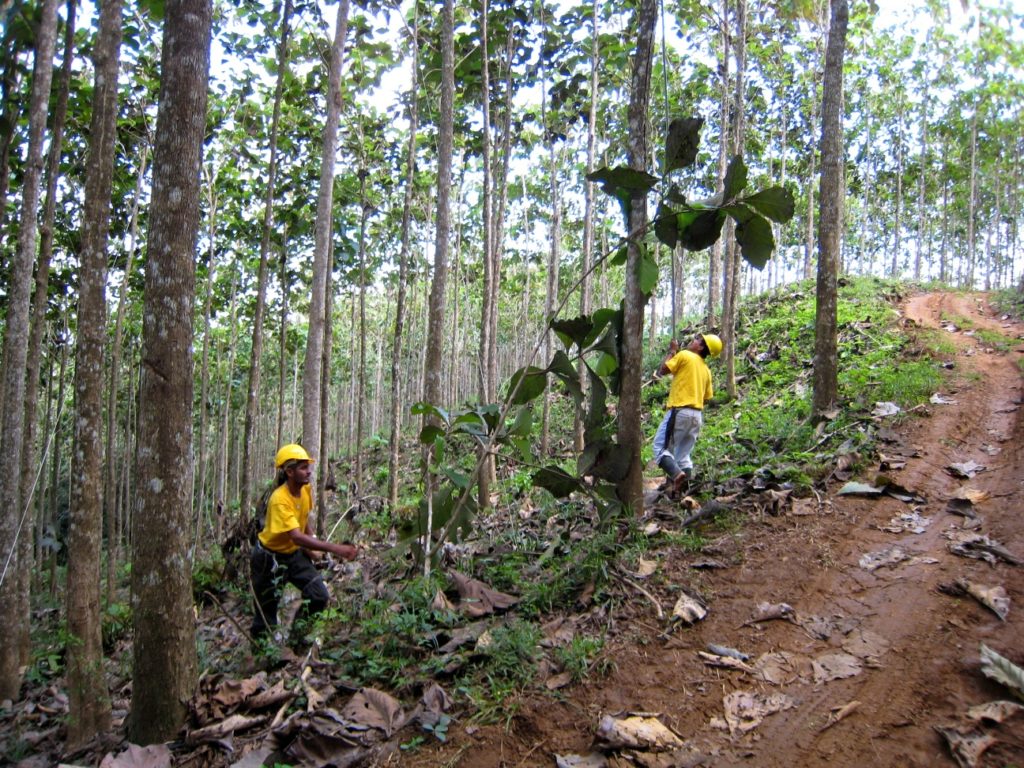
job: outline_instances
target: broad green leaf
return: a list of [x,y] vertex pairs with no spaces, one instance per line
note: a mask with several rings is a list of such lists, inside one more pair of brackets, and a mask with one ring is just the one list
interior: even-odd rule
[[519,409],[512,425],[509,429],[508,434],[517,437],[528,437],[532,431],[533,423],[533,412],[531,407],[524,407]]
[[625,264],[627,260],[628,252],[627,248],[624,246],[617,250],[609,259],[609,263],[614,266],[620,266]]
[[583,395],[579,380],[579,376],[577,371],[572,364],[568,357],[563,351],[558,350],[553,357],[552,361],[547,370],[561,380],[574,399],[577,404],[581,404],[583,399]]
[[611,169],[603,167],[587,175],[586,180],[601,184],[602,191],[619,198],[622,191],[630,193],[646,193],[658,182],[658,178],[644,171],[638,170],[623,166],[619,166]]
[[719,239],[724,221],[724,215],[718,210],[704,210],[700,211],[688,211],[678,214],[679,239],[684,248],[693,251],[702,250],[712,245]]
[[657,286],[659,270],[654,256],[653,249],[644,247],[642,250],[641,257],[637,265],[637,277],[639,286],[642,293],[649,296]]
[[547,490],[557,498],[565,498],[575,491],[582,490],[582,485],[578,479],[573,477],[557,466],[550,465],[542,468],[533,474],[532,479],[533,485]]
[[621,326],[622,311],[608,308],[602,308],[595,311],[591,316],[593,323],[593,327],[584,340],[582,347],[587,348],[595,341],[607,325],[611,323],[616,327]]
[[450,419],[449,414],[445,410],[424,401],[419,401],[411,406],[410,411],[412,415],[429,415],[435,417],[445,424],[450,424]]
[[654,222],[654,231],[659,241],[671,249],[674,248],[678,239],[678,221],[675,211],[662,203],[658,208]]
[[520,460],[526,464],[531,464],[535,462],[536,458],[533,453],[532,448],[532,443],[528,438],[522,437],[513,437],[510,441],[519,453]]
[[665,174],[677,169],[688,167],[695,162],[699,145],[699,133],[704,121],[702,117],[676,118],[671,121],[666,137],[664,167]]
[[793,195],[789,190],[779,186],[775,186],[745,198],[741,202],[753,208],[766,217],[778,223],[785,223],[791,220],[795,210]]
[[471,412],[460,415],[456,418],[452,425],[453,431],[458,431],[480,437],[486,436],[488,432],[488,427],[486,422],[480,414],[475,412]]
[[595,373],[600,376],[607,376],[615,372],[618,368],[618,362],[616,357],[603,351],[594,367]]
[[1007,659],[983,643],[980,646],[981,670],[984,675],[1007,687],[1020,699],[1024,700],[1024,671]]
[[747,186],[747,169],[741,155],[732,159],[729,165],[725,176],[724,183],[723,202],[729,202],[734,200],[739,193]]
[[437,437],[443,437],[445,433],[443,429],[433,424],[427,424],[421,429],[419,436],[420,443],[426,445],[432,444]]
[[549,324],[559,338],[565,348],[568,349],[574,344],[578,345],[582,350],[585,340],[593,328],[593,321],[588,316],[580,316],[575,318],[563,320],[555,319]]
[[769,221],[762,216],[751,212],[741,220],[737,217],[736,232],[736,238],[741,247],[741,252],[744,259],[757,269],[762,269],[770,258],[775,246],[774,238]]
[[445,467],[441,469],[443,473],[458,489],[464,490],[470,485],[471,479],[470,475],[456,471],[453,467]]
[[511,402],[516,405],[522,405],[534,399],[544,392],[547,385],[546,372],[534,366],[528,366],[517,371],[510,377],[507,390],[508,394],[514,392]]

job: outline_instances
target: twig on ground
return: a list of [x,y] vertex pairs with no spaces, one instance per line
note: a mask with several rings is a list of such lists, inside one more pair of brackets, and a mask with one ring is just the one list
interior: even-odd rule
[[630,579],[613,570],[611,574],[621,581],[634,588],[642,594],[656,607],[657,617],[661,621],[664,617],[664,613],[658,601],[650,592],[640,585]]

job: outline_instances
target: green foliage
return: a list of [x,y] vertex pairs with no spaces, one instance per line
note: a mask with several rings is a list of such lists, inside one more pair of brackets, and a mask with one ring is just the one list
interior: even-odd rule
[[540,654],[539,643],[542,636],[539,627],[533,623],[519,619],[513,619],[507,624],[493,629],[490,642],[485,651],[488,660],[487,669],[487,676],[492,685],[492,693],[505,689],[504,685],[509,683],[519,687],[525,686],[533,679]]
[[605,645],[602,638],[585,635],[575,635],[570,644],[555,649],[555,658],[560,663],[564,670],[570,673],[574,682],[579,682],[587,678],[595,658]]
[[[926,401],[941,385],[941,371],[931,357],[914,357],[915,346],[901,335],[890,299],[899,299],[899,285],[869,278],[840,281],[838,311],[839,390],[842,406],[822,440],[809,419],[814,338],[814,296],[812,283],[798,284],[780,293],[747,301],[741,306],[738,327],[737,379],[742,386],[737,400],[709,407],[698,449],[698,463],[713,482],[770,467],[774,476],[804,487],[812,483],[825,463],[818,455],[845,440],[853,448],[871,443],[862,421],[878,401],[892,401],[906,410]],[[652,420],[660,409],[661,399],[652,396]]]
[[197,600],[207,591],[215,593],[222,589],[225,583],[224,572],[226,562],[219,547],[214,547],[204,552],[198,553],[192,568],[192,584],[193,594]]
[[104,652],[111,652],[116,646],[117,642],[125,637],[131,629],[132,615],[130,604],[117,602],[107,605],[101,617],[101,629]]
[[993,295],[992,300],[993,304],[999,312],[1007,314],[1018,320],[1024,319],[1024,287],[996,291]]

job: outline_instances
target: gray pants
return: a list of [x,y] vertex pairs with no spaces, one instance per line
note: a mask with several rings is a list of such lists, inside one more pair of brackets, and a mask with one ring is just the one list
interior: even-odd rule
[[703,424],[703,411],[693,408],[671,408],[666,414],[656,434],[654,442],[654,450],[656,462],[672,479],[681,472],[692,473],[693,465],[691,454]]

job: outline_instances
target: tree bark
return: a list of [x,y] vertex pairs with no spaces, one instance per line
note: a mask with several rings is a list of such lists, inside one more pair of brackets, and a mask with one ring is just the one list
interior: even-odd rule
[[301,441],[308,453],[315,458],[320,446],[322,363],[326,317],[326,296],[328,253],[332,232],[334,172],[336,158],[338,126],[341,108],[341,68],[348,23],[349,0],[340,0],[337,14],[335,38],[330,53],[326,122],[323,135],[319,189],[315,225],[315,238],[313,260],[313,277],[303,378],[303,432]]
[[411,63],[409,93],[409,137],[406,158],[406,184],[404,195],[401,224],[401,242],[394,331],[391,354],[391,401],[390,416],[388,494],[389,506],[393,510],[397,507],[398,497],[401,428],[400,419],[402,405],[401,380],[402,365],[401,360],[405,329],[407,283],[409,279],[409,261],[411,246],[411,227],[412,207],[415,190],[416,145],[418,128],[418,73],[419,25],[418,6],[416,4],[411,31]]
[[257,291],[253,322],[249,372],[248,379],[242,452],[242,471],[240,505],[239,510],[243,520],[249,516],[253,481],[253,450],[256,422],[259,415],[259,392],[263,344],[264,322],[271,242],[271,235],[274,224],[274,199],[276,192],[276,183],[279,127],[287,61],[292,4],[290,0],[285,0],[280,23],[281,28],[277,56],[277,74],[269,140],[269,152],[257,284]]
[[102,400],[106,321],[107,248],[110,228],[111,196],[117,116],[117,86],[122,23],[122,1],[110,0],[101,7],[97,43],[94,53],[95,83],[84,201],[79,292],[78,329],[75,364],[75,434],[71,473],[68,583],[76,586],[67,593],[68,629],[73,641],[68,645],[69,744],[78,747],[109,726],[111,714],[109,697],[103,673],[100,598],[100,579],[103,490],[103,419]]
[[[642,439],[640,419],[641,407],[640,395],[643,370],[643,329],[645,296],[638,280],[644,245],[642,239],[647,227],[646,195],[641,193],[632,196],[629,218],[622,333],[621,370],[618,422],[618,442],[629,458],[629,468],[625,477],[616,484],[619,501],[636,514],[643,513],[641,456]],[[654,31],[657,14],[657,0],[640,0],[636,12],[637,42],[633,62],[628,119],[629,126],[628,163],[632,169],[646,170],[648,153],[647,112],[649,101]]]
[[30,533],[22,528],[23,514],[19,474],[24,433],[24,404],[27,349],[25,342],[29,335],[32,271],[36,256],[37,234],[37,213],[44,160],[43,145],[56,44],[57,0],[44,0],[36,40],[36,47],[29,112],[29,141],[23,181],[19,232],[16,252],[11,263],[3,348],[4,367],[2,376],[3,408],[0,436],[8,450],[6,458],[12,471],[0,473],[0,498],[4,498],[6,510],[0,517],[0,551],[5,557],[0,576],[0,626],[4,627],[5,641],[0,647],[0,699],[17,699],[21,682],[22,650],[27,645],[29,633],[29,616],[23,611],[29,602],[17,593],[20,581],[15,574],[19,568],[29,568],[31,564],[18,561],[18,539]]
[[[22,528],[28,532],[35,528],[36,517],[34,511],[41,493],[36,485],[41,476],[36,432],[42,351],[47,323],[48,292],[50,265],[53,249],[55,212],[65,123],[73,62],[76,0],[68,0],[64,52],[52,124],[52,134],[47,158],[45,199],[39,235],[39,249],[31,309],[31,327],[27,350],[24,429],[20,477],[20,492],[26,515]],[[15,572],[18,579],[17,593],[22,602],[17,611],[30,622],[30,601],[32,576],[39,568],[25,567]],[[38,562],[33,549],[33,536],[24,535],[19,538],[19,563],[27,564]],[[21,660],[24,665],[30,661],[31,649],[29,633],[22,636]]]
[[823,418],[836,406],[838,398],[837,369],[837,283],[843,207],[842,195],[843,149],[842,124],[843,98],[843,64],[848,18],[847,0],[831,0],[831,16],[825,58],[822,104],[821,173],[818,262],[816,300],[814,374],[812,405],[814,417]]
[[212,7],[210,0],[169,0],[166,10],[161,68],[161,91],[155,143],[153,183],[143,317],[142,367],[136,473],[138,482],[132,526],[133,680],[141,683],[134,686],[128,729],[131,740],[141,745],[172,739],[182,724],[196,682],[197,664],[188,543],[192,506],[192,453],[194,264],[199,223],[201,148],[206,125]]

